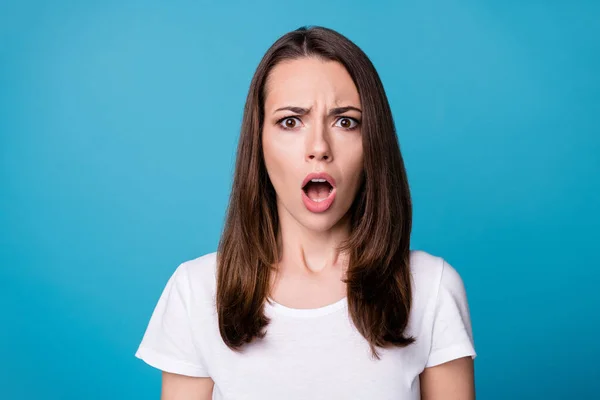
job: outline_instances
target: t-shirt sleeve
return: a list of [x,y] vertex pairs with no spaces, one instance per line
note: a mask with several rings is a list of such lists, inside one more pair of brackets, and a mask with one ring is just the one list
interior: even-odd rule
[[163,371],[194,377],[209,377],[208,373],[200,354],[194,343],[190,321],[189,311],[190,301],[190,286],[185,263],[179,266],[168,281],[155,307],[141,342],[135,356],[150,365]]
[[450,265],[443,260],[442,271],[436,300],[433,323],[431,347],[426,367],[430,367],[463,357],[470,356],[474,359],[476,355],[473,338],[470,314],[464,283],[458,272]]

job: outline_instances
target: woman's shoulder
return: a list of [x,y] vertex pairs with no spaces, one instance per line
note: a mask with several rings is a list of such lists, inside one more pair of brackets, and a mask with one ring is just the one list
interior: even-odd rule
[[208,278],[216,276],[217,258],[217,252],[205,253],[195,258],[187,260],[181,263],[180,267],[187,270],[189,274],[199,278]]
[[[418,289],[426,289],[429,285],[434,287],[440,283],[442,276],[451,280],[461,279],[458,271],[447,262],[444,258],[422,250],[410,250],[410,272],[415,285],[419,285]],[[216,285],[217,257],[217,252],[205,253],[195,258],[184,261],[180,264],[175,272],[175,276],[181,279],[188,280],[193,289],[201,289],[213,291]]]
[[193,300],[213,300],[216,290],[217,251],[216,252],[205,253],[195,258],[186,260],[179,264],[174,273],[173,278],[179,287],[186,291]]
[[437,277],[441,276],[442,269],[444,268],[444,259],[441,257],[422,250],[410,250],[410,272],[414,279],[429,281],[433,280]]
[[415,299],[435,299],[441,289],[446,289],[454,291],[464,291],[464,284],[459,272],[442,257],[430,253],[422,250],[411,250],[410,255],[410,271],[413,282],[413,295]]
[[[410,250],[410,268],[413,297],[416,303],[424,305],[437,297],[440,289],[445,289],[457,292],[464,291],[463,281],[458,271],[443,258],[423,250]],[[216,289],[217,251],[205,253],[195,258],[182,262],[174,272],[173,277],[177,285],[197,300],[201,298],[207,300],[214,300]]]

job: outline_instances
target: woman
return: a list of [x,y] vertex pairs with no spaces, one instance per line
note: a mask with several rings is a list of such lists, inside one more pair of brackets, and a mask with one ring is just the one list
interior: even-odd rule
[[415,399],[474,399],[473,360],[475,356],[468,305],[463,283],[456,270],[439,258],[422,251],[409,250],[411,223],[411,203],[407,179],[387,98],[377,73],[366,55],[346,37],[324,27],[301,28],[283,36],[267,51],[252,80],[244,112],[233,186],[224,230],[217,251],[180,264],[171,277],[155,309],[136,356],[163,371],[162,399],[169,399]]

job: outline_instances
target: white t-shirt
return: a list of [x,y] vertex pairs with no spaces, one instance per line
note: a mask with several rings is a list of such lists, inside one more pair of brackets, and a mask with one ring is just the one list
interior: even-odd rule
[[292,309],[279,304],[266,302],[265,313],[271,319],[265,338],[244,346],[241,352],[232,351],[224,343],[219,333],[215,303],[216,273],[216,253],[207,254],[179,265],[167,284],[155,308],[136,355],[150,365],[164,371],[195,377],[210,377],[214,380],[213,399],[226,400],[259,399],[263,400],[402,399],[420,399],[419,375],[423,369],[465,356],[476,357],[468,305],[463,282],[456,270],[442,259],[421,251],[412,250],[410,260],[410,268],[413,281],[413,302],[406,333],[416,338],[416,342],[404,348],[379,349],[380,361],[372,358],[368,343],[356,330],[349,317],[346,299],[317,309]]

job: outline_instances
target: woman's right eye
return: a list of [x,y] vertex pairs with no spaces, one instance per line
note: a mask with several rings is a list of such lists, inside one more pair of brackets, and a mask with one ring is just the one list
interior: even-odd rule
[[286,117],[279,121],[279,124],[282,128],[287,129],[293,129],[299,126],[300,122],[299,118],[295,117]]

